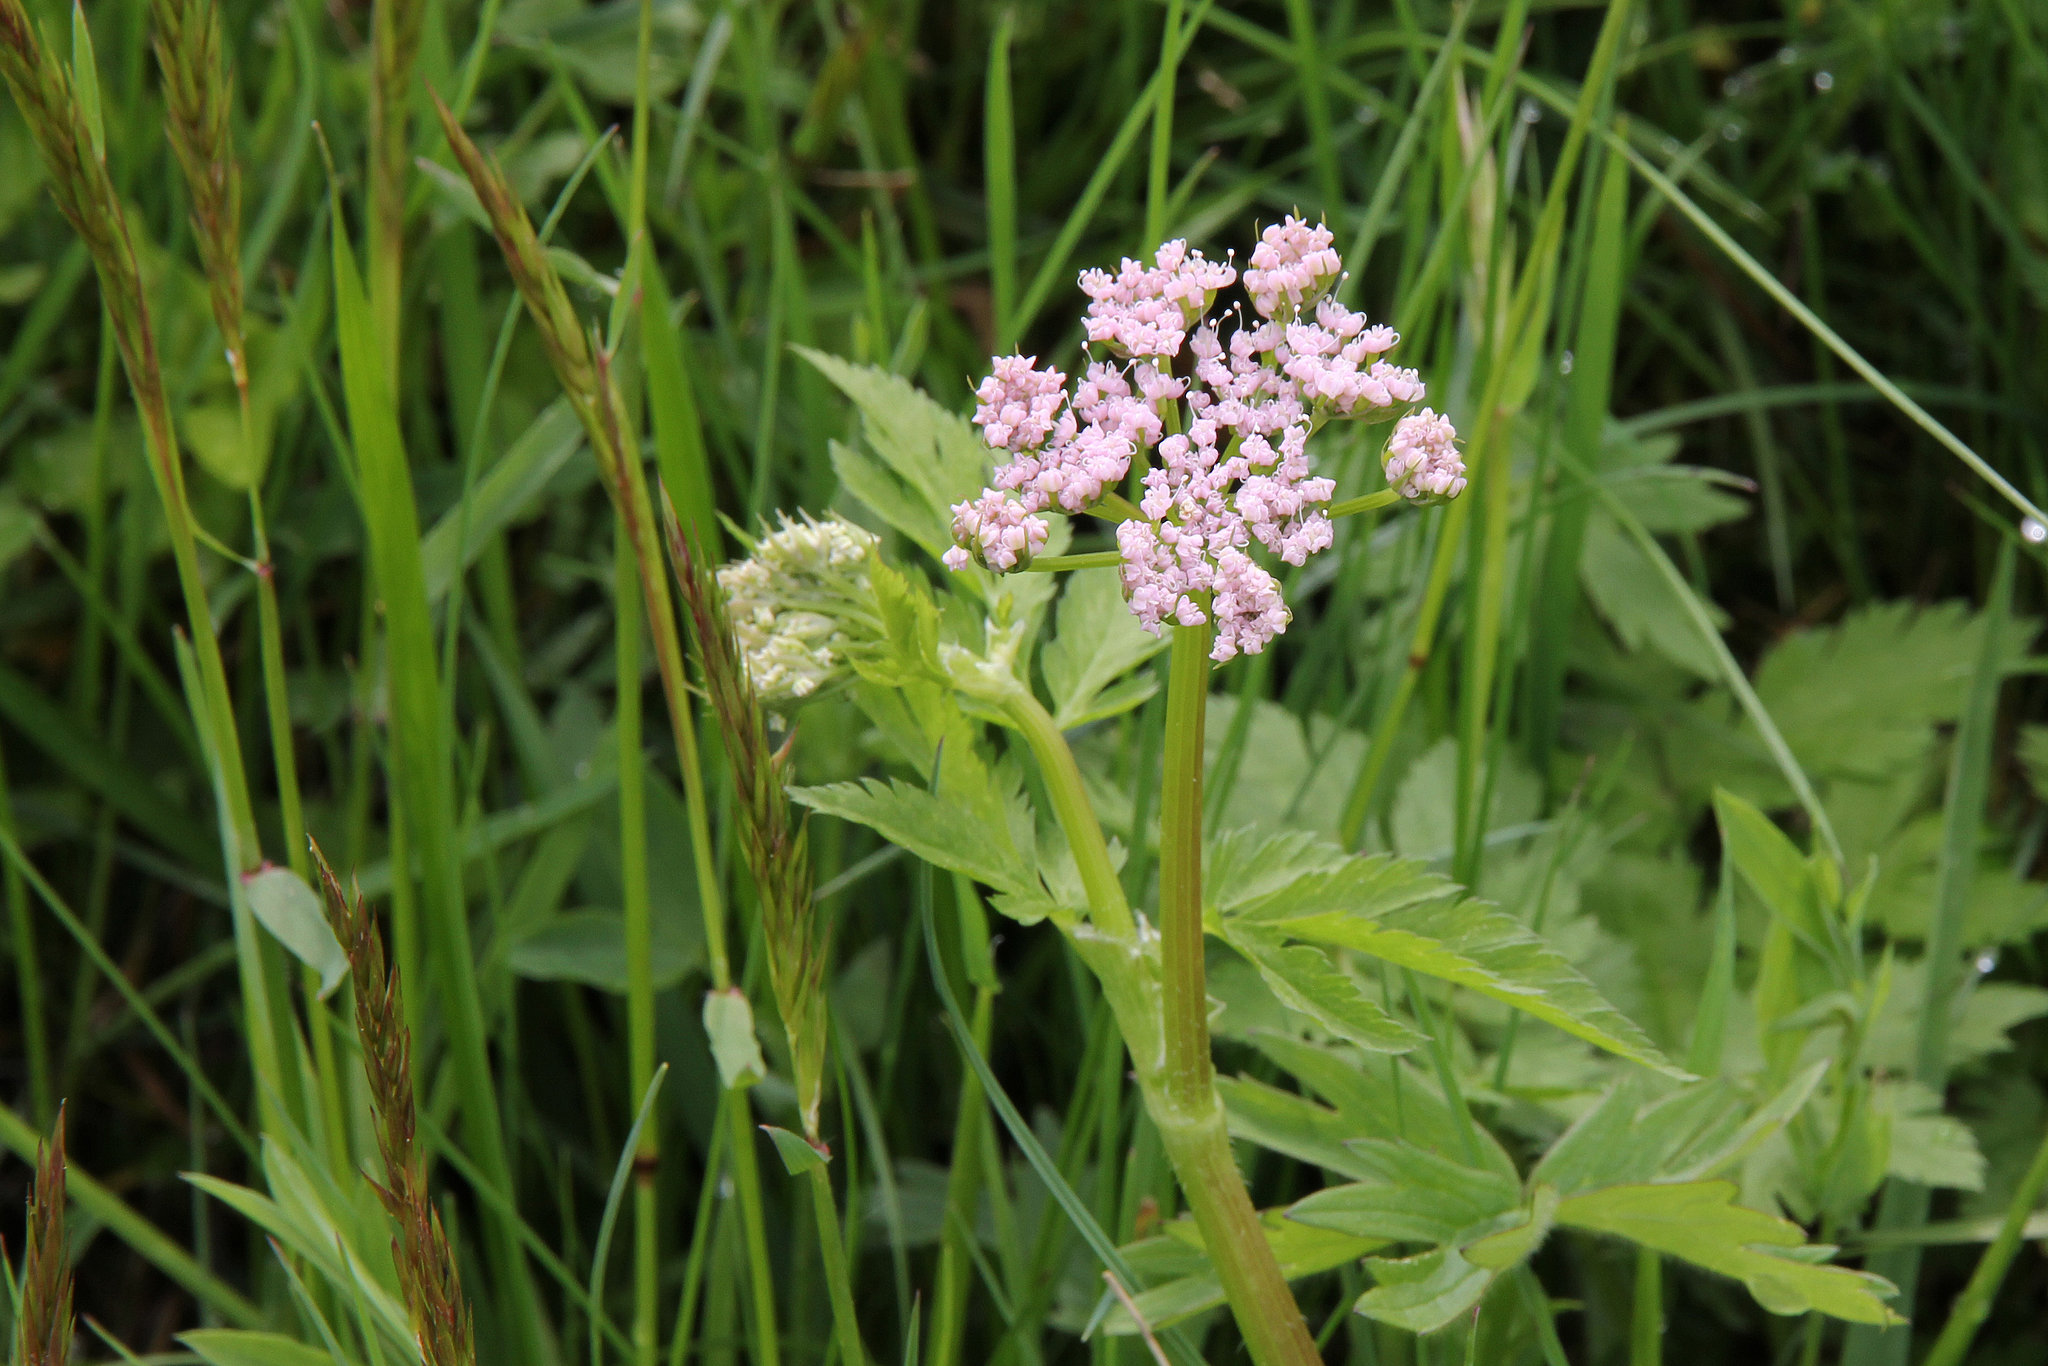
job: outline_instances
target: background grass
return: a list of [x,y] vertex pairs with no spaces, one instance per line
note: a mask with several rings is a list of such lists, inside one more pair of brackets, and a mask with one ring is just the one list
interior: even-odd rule
[[[645,221],[679,328],[632,363],[667,469],[702,457],[714,506],[742,529],[776,509],[834,505],[830,444],[854,430],[844,399],[789,348],[809,345],[894,369],[959,409],[994,348],[1077,357],[1075,271],[1173,234],[1241,251],[1282,212],[1325,216],[1348,251],[1350,300],[1389,320],[1494,469],[1457,512],[1462,541],[1413,521],[1355,528],[1294,586],[1298,621],[1275,652],[1222,674],[1211,819],[1293,805],[1299,821],[1444,865],[1532,919],[1577,926],[1595,979],[1674,1053],[1692,1042],[1717,928],[1710,783],[1744,787],[1808,839],[1834,828],[1853,874],[1879,859],[1877,924],[1912,946],[1940,898],[1992,983],[2043,984],[2036,868],[2048,813],[2028,780],[2040,666],[2027,656],[2044,563],[2013,509],[1953,455],[1961,444],[2035,503],[2047,497],[2041,388],[2048,349],[2048,24],[2025,0],[1778,6],[1646,1],[1631,16],[1573,177],[1557,176],[1601,6],[1338,4],[703,4],[653,6]],[[547,0],[424,4],[396,317],[335,267],[332,218],[363,224],[372,64],[367,5],[222,1],[244,187],[250,350],[271,437],[254,482],[268,520],[304,825],[388,907],[412,997],[430,1132],[466,1135],[446,1174],[457,1240],[503,1274],[519,1235],[479,1190],[499,1186],[568,1266],[584,1267],[640,1091],[629,1080],[618,776],[618,661],[660,707],[646,651],[614,647],[614,543],[597,474],[428,112],[428,84],[457,106],[551,237],[586,318],[605,319],[635,213],[626,143],[599,139],[631,113],[639,6]],[[262,1242],[177,1178],[186,1169],[245,1179],[258,1106],[202,740],[178,694],[165,523],[84,253],[42,190],[20,116],[0,106],[0,723],[5,825],[46,883],[9,864],[0,1086],[31,1123],[68,1101],[74,1162],[121,1205],[81,1203],[78,1306],[139,1353],[172,1351],[171,1333],[291,1297]],[[819,884],[836,899],[840,1164],[871,1350],[901,1356],[918,1295],[949,1275],[965,1311],[947,1349],[1025,1362],[1137,1351],[1074,1339],[1080,1246],[995,1123],[953,1121],[961,1068],[925,967],[911,864],[824,820],[812,831]],[[705,1176],[725,1125],[696,1010],[707,971],[680,786],[665,745],[650,745],[645,804],[659,1095],[662,1343],[687,1305],[690,1349],[721,1363],[746,1348],[745,1287],[771,1265],[790,1358],[821,1358],[830,1320],[801,1193],[764,1171],[772,1246],[755,1246]],[[266,850],[281,858],[254,595],[248,470],[180,185],[167,157],[145,5],[89,4],[110,170],[131,211],[199,522],[222,546],[202,550]],[[1105,1016],[1052,935],[1009,930],[994,980],[957,979],[1004,1088],[1107,1228],[1124,1237],[1173,1204],[1170,1175],[1125,1089]],[[1950,1096],[1987,1160],[1981,1192],[1935,1196],[1933,1220],[1995,1217],[2048,1122],[2048,1039],[2026,1024],[1956,1073]],[[1594,1244],[1544,1254],[1573,1361],[1626,1360],[1633,1263]],[[1708,1362],[1803,1351],[1807,1336],[1711,1282],[1673,1277],[1666,1291],[1675,1359]],[[2010,655],[1968,758],[1984,823],[1942,834],[1951,760],[1999,546],[2018,546]],[[2039,1361],[2043,1263],[2022,1251],[1970,1361]],[[1716,623],[1816,790],[1804,803],[1774,775],[1763,729],[1687,623],[1687,590]],[[1158,703],[1084,739],[1146,817]],[[865,758],[856,713],[825,703],[801,727],[799,776],[842,777]],[[1609,510],[1580,483],[1672,460],[1735,477]],[[480,1317],[550,1314],[572,1359],[586,1326],[575,1300],[535,1270]],[[1968,1242],[1927,1251],[1914,1314],[1931,1336],[1977,1258]],[[1948,444],[1879,393],[1752,274],[1764,274],[1946,429]],[[948,1162],[984,1232],[940,1255]],[[1261,1200],[1297,1195],[1301,1171],[1269,1161]],[[1721,241],[1654,187],[1642,166],[1680,185]],[[1332,1353],[1411,1350],[1347,1328]],[[742,927],[732,971],[758,987],[762,966]],[[1343,1301],[1333,1277],[1303,1295],[1313,1318]],[[1225,1066],[1274,1074],[1248,1046],[1227,1044]]]

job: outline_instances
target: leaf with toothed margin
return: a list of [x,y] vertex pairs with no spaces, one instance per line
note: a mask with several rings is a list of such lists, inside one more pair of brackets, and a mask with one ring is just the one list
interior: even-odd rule
[[[1668,1061],[1639,1027],[1621,1013],[1561,954],[1517,919],[1488,904],[1465,897],[1455,883],[1429,872],[1421,863],[1384,856],[1353,857],[1317,844],[1283,837],[1257,849],[1235,848],[1229,854],[1229,879],[1216,896],[1222,923],[1357,952],[1467,988],[1525,1012],[1601,1048],[1681,1079],[1690,1075]],[[1290,868],[1303,870],[1289,880],[1277,874]]]
[[1834,1249],[1807,1244],[1802,1229],[1780,1217],[1734,1204],[1736,1188],[1732,1181],[1614,1186],[1565,1199],[1556,1211],[1558,1224],[1616,1236],[1743,1282],[1763,1308],[1783,1316],[1814,1311],[1854,1322],[1891,1326],[1905,1321],[1883,1303],[1897,1291],[1880,1276],[1818,1263],[1812,1258],[1829,1254]]
[[1223,938],[1255,966],[1268,987],[1285,1006],[1312,1019],[1329,1033],[1376,1053],[1407,1053],[1427,1042],[1427,1038],[1391,1014],[1380,1003],[1369,998],[1354,979],[1330,962],[1325,950],[1300,944],[1289,944],[1280,936],[1260,932],[1248,926],[1227,923]]

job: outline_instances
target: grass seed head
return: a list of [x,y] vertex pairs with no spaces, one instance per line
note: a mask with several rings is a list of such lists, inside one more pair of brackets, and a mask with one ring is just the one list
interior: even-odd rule
[[49,1144],[39,1144],[36,1178],[28,1204],[26,1243],[21,1275],[20,1317],[17,1324],[18,1361],[24,1366],[65,1366],[74,1332],[72,1307],[73,1285],[65,1232],[66,1178],[65,1121],[61,1106]]
[[65,66],[55,58],[20,0],[0,0],[0,73],[19,106],[45,168],[50,189],[60,209],[87,246],[102,286],[102,294],[140,414],[151,430],[153,455],[171,465],[157,472],[169,496],[177,496],[181,474],[175,466],[175,443],[137,257],[117,191],[99,154]]
[[415,1095],[411,1073],[409,1032],[403,1023],[402,985],[396,965],[387,967],[381,934],[359,893],[347,895],[316,844],[313,850],[330,919],[348,957],[357,1024],[386,1181],[372,1184],[398,1231],[393,1240],[394,1259],[424,1366],[475,1366],[473,1321],[453,1253],[431,1198],[416,1143]]
[[495,235],[514,282],[535,323],[554,370],[587,429],[600,425],[604,392],[588,340],[564,286],[523,207],[496,164],[481,152],[437,94],[433,99],[450,147],[476,194]]
[[814,901],[805,823],[792,821],[784,781],[794,736],[778,749],[770,746],[761,705],[728,610],[726,592],[698,549],[687,542],[671,507],[665,520],[675,573],[698,656],[704,690],[721,724],[735,795],[741,845],[758,890],[773,993],[789,1039],[799,1105],[807,1138],[818,1143],[827,1022],[824,976],[830,949],[830,928]]
[[151,0],[156,53],[162,73],[166,108],[166,132],[184,175],[191,201],[191,219],[215,317],[238,389],[246,390],[248,380],[243,332],[243,295],[240,258],[241,179],[230,128],[233,89],[224,59],[220,13],[216,0]]

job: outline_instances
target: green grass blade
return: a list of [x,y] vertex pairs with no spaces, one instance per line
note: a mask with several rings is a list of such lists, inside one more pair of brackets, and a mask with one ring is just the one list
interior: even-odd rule
[[[1963,921],[1977,868],[1994,754],[1998,698],[2006,661],[2004,639],[2013,600],[2016,553],[2013,541],[2001,542],[1988,603],[1984,611],[1980,651],[1954,741],[1943,809],[1942,838],[1932,919],[1922,959],[1925,969],[1913,1068],[1914,1080],[1939,1095],[1946,1085],[1953,999],[1962,979]],[[1928,1187],[1893,1177],[1885,1187],[1874,1227],[1885,1232],[1911,1231],[1926,1223],[1931,1199]],[[1852,1330],[1844,1358],[1846,1366],[1903,1366],[1910,1343],[1906,1333],[1883,1333],[1860,1327]],[[1868,1268],[1898,1285],[1902,1310],[1911,1311],[1919,1278],[1921,1250],[1916,1243],[1882,1250],[1870,1258]]]
[[[464,1137],[493,1183],[510,1188],[510,1167],[487,1050],[458,851],[460,847],[438,656],[429,612],[418,518],[407,458],[386,376],[387,353],[359,276],[337,203],[332,218],[335,318],[361,509],[368,535],[370,568],[382,602],[395,777],[403,790],[403,806],[422,871],[425,952],[449,1045],[452,1077],[464,1117]],[[499,1297],[515,1312],[523,1358],[541,1360],[545,1332],[518,1238],[507,1219],[488,1218]]]

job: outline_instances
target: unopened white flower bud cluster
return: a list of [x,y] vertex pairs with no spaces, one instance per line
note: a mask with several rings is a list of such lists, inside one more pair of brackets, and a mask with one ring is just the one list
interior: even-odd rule
[[848,609],[857,610],[867,594],[866,564],[878,541],[870,532],[838,518],[793,520],[783,513],[778,529],[758,540],[747,558],[723,565],[716,576],[729,601],[732,622],[750,678],[762,702],[770,706],[806,698],[830,681],[841,668],[846,637],[843,624]]

